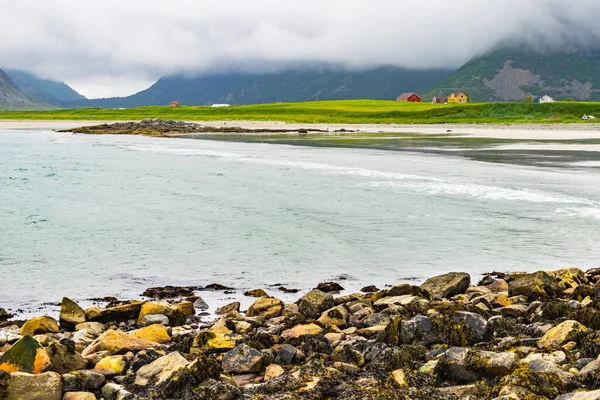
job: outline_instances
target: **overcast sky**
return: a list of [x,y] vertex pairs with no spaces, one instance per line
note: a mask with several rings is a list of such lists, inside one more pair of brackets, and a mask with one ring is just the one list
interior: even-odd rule
[[600,0],[264,0],[0,0],[0,66],[30,70],[48,78],[63,80],[88,97],[128,95],[147,87],[162,75],[183,71],[203,71],[223,68],[267,69],[295,62],[330,62],[358,68],[387,64],[417,68],[440,67],[456,67],[501,41],[517,38],[554,44],[569,42],[594,43],[600,38]]

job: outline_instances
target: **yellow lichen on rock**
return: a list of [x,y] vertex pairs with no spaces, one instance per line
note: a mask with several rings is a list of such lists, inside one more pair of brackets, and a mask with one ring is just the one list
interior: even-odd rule
[[59,327],[57,322],[54,318],[47,316],[42,316],[40,317],[35,317],[29,320],[21,327],[20,334],[23,336],[29,335],[33,336],[38,334],[53,333],[59,333]]
[[560,346],[572,341],[578,341],[587,334],[588,330],[585,326],[578,322],[573,320],[568,320],[549,330],[538,342],[538,347],[541,349],[547,349]]
[[135,330],[128,334],[139,339],[150,341],[162,344],[170,342],[171,338],[168,333],[166,327],[160,324],[154,324],[147,327]]

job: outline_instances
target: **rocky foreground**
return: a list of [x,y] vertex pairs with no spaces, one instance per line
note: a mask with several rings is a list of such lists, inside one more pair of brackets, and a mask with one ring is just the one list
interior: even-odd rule
[[[217,133],[240,134],[267,134],[272,133],[276,134],[287,133],[291,133],[306,134],[310,132],[328,132],[328,130],[314,129],[254,129],[244,128],[237,126],[210,126],[197,123],[149,118],[138,122],[123,122],[80,127],[72,129],[60,130],[59,132],[81,133],[88,134],[125,134],[155,136],[170,136],[186,134],[212,134]],[[346,132],[343,128],[341,131]]]
[[366,286],[361,293],[339,296],[332,294],[344,289],[336,283],[324,283],[292,303],[285,303],[259,289],[245,293],[258,299],[243,313],[237,301],[220,308],[214,321],[207,324],[195,315],[208,307],[190,288],[151,288],[143,294],[155,300],[114,301],[106,306],[83,309],[67,298],[63,299],[59,320],[46,316],[16,322],[0,308],[0,399],[72,400],[175,399],[485,399],[544,399],[579,400],[600,399],[600,297],[600,270],[565,269],[538,273],[490,274],[473,287],[467,273],[450,273],[432,278],[419,286],[404,284],[382,290]]

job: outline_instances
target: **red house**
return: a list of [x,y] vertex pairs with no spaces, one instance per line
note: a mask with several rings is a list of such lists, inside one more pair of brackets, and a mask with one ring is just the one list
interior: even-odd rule
[[177,101],[171,101],[169,104],[170,107],[174,107],[176,108],[180,107],[180,103]]
[[432,101],[433,103],[442,104],[447,104],[448,102],[448,97],[440,96],[434,96]]
[[397,101],[406,102],[422,102],[422,100],[420,96],[419,96],[415,93],[403,93],[396,99]]

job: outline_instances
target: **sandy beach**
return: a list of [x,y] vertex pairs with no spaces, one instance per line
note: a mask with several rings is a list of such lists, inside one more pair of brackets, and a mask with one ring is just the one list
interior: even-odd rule
[[[459,136],[484,137],[488,138],[536,140],[600,139],[600,124],[518,125],[487,124],[483,125],[459,125],[455,124],[431,125],[369,124],[290,124],[281,122],[265,121],[188,121],[211,126],[233,126],[250,129],[314,129],[334,131],[343,129],[368,133],[414,133],[428,135],[451,134]],[[50,120],[46,121],[32,120],[0,120],[0,130],[56,130],[71,129],[83,126],[91,126],[107,123],[126,122],[124,121],[112,121],[90,120],[85,121],[63,120]]]

